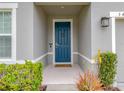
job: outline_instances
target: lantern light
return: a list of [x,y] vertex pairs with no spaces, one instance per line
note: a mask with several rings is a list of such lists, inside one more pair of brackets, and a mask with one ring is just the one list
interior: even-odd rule
[[107,17],[102,17],[101,20],[101,27],[109,27],[109,19],[111,18]]

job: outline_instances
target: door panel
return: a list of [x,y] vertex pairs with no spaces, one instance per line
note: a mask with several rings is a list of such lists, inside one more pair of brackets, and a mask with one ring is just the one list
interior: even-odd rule
[[70,34],[71,36],[70,22],[55,22],[55,62],[58,63],[62,63],[66,62],[64,63],[71,62],[71,39]]

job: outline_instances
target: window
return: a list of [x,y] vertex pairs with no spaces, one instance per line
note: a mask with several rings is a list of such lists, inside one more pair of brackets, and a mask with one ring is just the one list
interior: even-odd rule
[[11,51],[12,53],[12,30],[11,32],[12,28],[12,12],[9,10],[0,10],[0,59],[9,59],[12,57],[11,53],[12,55]]

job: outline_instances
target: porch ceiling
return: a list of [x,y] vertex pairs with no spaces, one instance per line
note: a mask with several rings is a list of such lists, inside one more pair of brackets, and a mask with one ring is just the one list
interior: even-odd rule
[[89,3],[85,2],[81,3],[77,2],[79,3],[67,3],[69,2],[63,3],[65,2],[61,3],[56,3],[58,2],[54,3],[34,3],[37,5],[42,6],[42,7],[47,14],[50,15],[56,15],[65,16],[72,15],[70,16],[79,14],[80,11],[84,5],[89,5]]
[[91,3],[89,2],[37,2],[34,4],[39,5],[89,5]]
[[68,5],[70,6],[66,5],[62,6],[58,5],[53,5],[55,6],[51,5],[49,6],[42,6],[44,10],[45,10],[48,15],[66,15],[64,16],[69,15],[75,15],[79,13],[82,7],[81,5],[75,5],[77,6],[72,5]]

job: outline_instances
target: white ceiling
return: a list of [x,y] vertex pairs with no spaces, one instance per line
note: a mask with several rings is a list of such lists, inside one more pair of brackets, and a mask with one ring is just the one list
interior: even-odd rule
[[89,5],[91,3],[89,2],[35,2],[36,5]]
[[[82,7],[81,5],[75,5],[77,6],[72,5],[66,6],[68,5],[62,6],[57,5],[53,6],[54,5],[50,6],[52,5],[48,6],[42,6],[42,7],[48,15],[66,15],[64,16],[69,15],[77,15],[80,11]],[[65,8],[60,8],[63,7]]]
[[[35,3],[36,5],[41,6],[48,15],[60,15],[64,16],[62,15],[67,16],[71,15],[69,16],[74,15],[80,14],[79,13],[80,11],[84,5],[88,5],[90,4],[85,2],[81,3],[83,2],[73,3],[69,3],[71,2],[67,3],[69,2],[63,3],[65,2],[61,3],[56,3],[58,2],[54,3],[47,3],[43,2],[45,3]],[[62,8],[63,7],[65,8]]]

